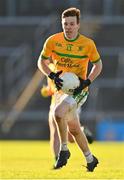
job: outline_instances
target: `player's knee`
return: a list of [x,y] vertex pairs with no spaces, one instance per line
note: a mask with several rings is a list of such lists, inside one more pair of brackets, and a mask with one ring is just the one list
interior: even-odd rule
[[64,107],[58,106],[55,110],[55,119],[59,121],[65,117],[65,115],[67,112],[66,113],[66,108]]
[[56,108],[55,111],[55,113],[54,113],[56,121],[59,122],[63,117],[61,111],[61,109],[60,108]]

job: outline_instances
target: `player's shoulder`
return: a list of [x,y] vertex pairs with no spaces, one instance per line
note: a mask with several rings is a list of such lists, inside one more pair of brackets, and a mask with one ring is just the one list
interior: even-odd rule
[[94,40],[93,39],[82,34],[80,34],[80,38],[81,40],[86,42],[90,44],[93,44],[94,42]]
[[55,40],[59,38],[59,39],[63,37],[63,32],[58,32],[60,33],[56,33],[50,36],[49,36],[47,40]]

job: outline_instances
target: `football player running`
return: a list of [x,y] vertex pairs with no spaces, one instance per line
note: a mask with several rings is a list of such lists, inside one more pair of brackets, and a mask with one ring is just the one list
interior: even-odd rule
[[[51,149],[55,158],[55,160],[57,160],[59,152],[60,143],[59,136],[57,129],[57,126],[53,118],[52,113],[52,107],[54,107],[54,102],[55,104],[54,97],[54,93],[56,90],[54,84],[51,79],[47,78],[47,85],[43,85],[43,87],[41,89],[41,94],[43,97],[47,97],[51,96],[52,97],[51,99],[51,103],[49,113],[48,119],[49,123],[50,135],[50,141]],[[92,144],[93,142],[93,136],[91,131],[86,127],[81,126],[82,132],[83,130],[85,134],[89,144]],[[68,132],[68,140],[71,144],[72,143],[74,142],[74,139],[72,135]],[[54,70],[54,66],[51,62],[49,65],[49,67],[53,72]],[[78,109],[78,113],[80,114],[81,109]]]
[[[87,164],[87,170],[92,172],[98,163],[98,159],[92,154],[89,148],[87,140],[85,134],[82,132],[80,124],[79,117],[77,110],[79,107],[83,105],[87,98],[88,94],[88,86],[93,83],[93,82],[98,76],[101,72],[102,68],[102,62],[99,54],[96,48],[94,41],[79,33],[80,23],[80,10],[76,8],[70,8],[65,10],[62,14],[62,24],[63,32],[58,33],[51,36],[47,39],[41,52],[40,56],[38,60],[38,68],[48,77],[53,81],[55,85],[57,90],[54,94],[55,103],[52,109],[52,115],[57,125],[57,127],[61,144],[59,151],[58,158],[54,166],[54,169],[58,169],[66,165],[69,158],[71,154],[68,148],[68,128],[70,133],[74,136],[74,138],[86,160]],[[80,86],[74,90],[73,95],[69,95],[65,94],[61,91],[62,85],[62,80],[59,75],[65,72],[70,72],[75,73],[79,77],[80,81]],[[55,66],[54,72],[50,70],[46,61],[47,60],[52,60],[52,62]],[[90,72],[87,77],[87,72],[89,61],[93,65]]]

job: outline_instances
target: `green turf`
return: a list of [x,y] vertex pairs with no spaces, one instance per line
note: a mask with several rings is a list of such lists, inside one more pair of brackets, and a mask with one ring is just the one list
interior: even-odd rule
[[49,142],[37,141],[0,141],[0,179],[76,179],[124,179],[124,143],[101,143],[97,142],[93,143],[90,147],[92,151],[99,159],[100,163],[94,172],[86,172],[86,168],[81,165],[86,165],[85,159],[82,154],[78,148],[76,144],[68,144],[71,152],[71,156],[68,162],[67,166],[59,170],[53,170],[52,168],[54,161],[49,148]]

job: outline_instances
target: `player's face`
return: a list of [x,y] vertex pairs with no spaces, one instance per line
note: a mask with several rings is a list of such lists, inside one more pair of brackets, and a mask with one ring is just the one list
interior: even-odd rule
[[66,38],[69,39],[73,39],[77,37],[75,36],[77,36],[80,25],[80,24],[77,23],[77,19],[76,16],[69,16],[71,17],[66,17],[62,19],[62,25],[63,31],[65,35]]

